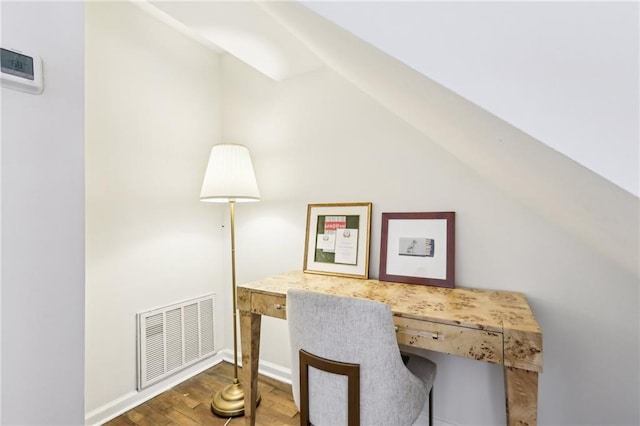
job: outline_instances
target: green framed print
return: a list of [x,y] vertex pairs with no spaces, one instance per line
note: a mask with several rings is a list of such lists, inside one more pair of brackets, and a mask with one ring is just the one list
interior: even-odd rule
[[368,202],[356,203],[309,204],[307,210],[307,219],[304,263],[303,272],[368,279],[369,261],[370,231],[372,203]]

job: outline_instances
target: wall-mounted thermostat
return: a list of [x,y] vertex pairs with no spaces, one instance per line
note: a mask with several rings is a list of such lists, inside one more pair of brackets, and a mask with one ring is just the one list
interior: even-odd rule
[[43,90],[43,78],[42,61],[40,57],[14,49],[10,49],[0,48],[1,69],[0,78],[0,82],[3,87],[9,88],[33,94],[40,94]]

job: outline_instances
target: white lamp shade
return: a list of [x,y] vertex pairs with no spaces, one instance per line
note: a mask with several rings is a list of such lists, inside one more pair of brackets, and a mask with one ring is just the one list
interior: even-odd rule
[[232,144],[213,145],[204,179],[200,196],[200,201],[211,202],[244,202],[261,200],[250,155],[248,150],[245,146]]

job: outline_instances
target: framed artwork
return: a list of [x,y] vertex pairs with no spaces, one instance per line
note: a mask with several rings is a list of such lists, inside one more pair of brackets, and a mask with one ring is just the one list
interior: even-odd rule
[[368,279],[371,213],[372,203],[358,203],[308,204],[304,263],[303,272],[361,278]]
[[453,288],[455,280],[455,212],[433,212],[431,213],[382,213],[382,219],[379,280]]

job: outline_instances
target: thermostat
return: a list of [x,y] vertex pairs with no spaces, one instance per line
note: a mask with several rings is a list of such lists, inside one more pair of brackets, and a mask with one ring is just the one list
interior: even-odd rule
[[0,82],[3,87],[9,88],[33,94],[40,94],[43,90],[43,80],[42,61],[40,57],[32,54],[14,49],[10,49],[0,48],[1,69],[0,78]]

